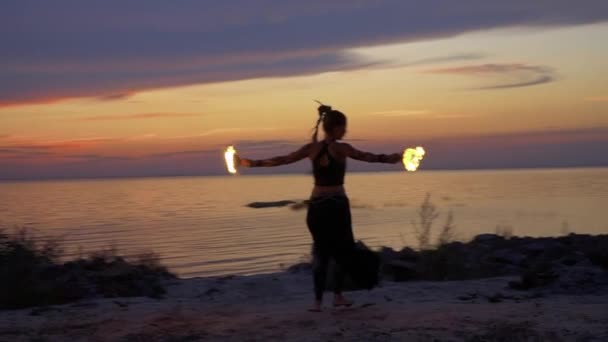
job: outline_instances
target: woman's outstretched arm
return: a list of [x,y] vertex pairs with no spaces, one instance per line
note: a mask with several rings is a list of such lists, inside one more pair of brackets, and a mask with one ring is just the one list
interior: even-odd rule
[[368,152],[361,151],[348,144],[345,144],[346,148],[346,153],[347,157],[357,160],[363,161],[371,163],[390,163],[392,164],[400,162],[402,159],[402,155],[398,153],[388,154],[390,155],[382,154],[375,154]]
[[246,159],[239,159],[239,165],[247,167],[271,167],[289,164],[296,162],[305,158],[309,156],[312,143],[310,143],[303,146],[298,150],[287,155],[274,157],[272,158],[256,160]]

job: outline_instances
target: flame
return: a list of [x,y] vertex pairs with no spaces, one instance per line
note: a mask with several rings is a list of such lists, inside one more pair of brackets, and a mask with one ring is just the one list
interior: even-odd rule
[[236,168],[235,167],[235,159],[234,157],[236,153],[236,151],[232,145],[226,149],[226,150],[224,154],[226,165],[228,172],[232,174],[236,174],[237,172]]
[[425,154],[425,150],[419,146],[415,148],[408,148],[404,151],[403,158],[403,162],[404,166],[407,171],[415,171],[418,169],[420,162],[423,158]]

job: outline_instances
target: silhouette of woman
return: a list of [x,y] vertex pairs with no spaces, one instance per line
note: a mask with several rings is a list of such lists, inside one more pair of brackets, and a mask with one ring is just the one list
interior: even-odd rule
[[[312,162],[315,181],[309,203],[306,222],[313,239],[313,270],[315,301],[310,311],[321,311],[323,294],[329,261],[332,257],[338,266],[336,271],[334,293],[334,306],[349,306],[353,304],[342,296],[342,282],[345,271],[352,275],[355,282],[361,265],[357,264],[355,245],[351,223],[350,204],[343,185],[347,158],[373,163],[398,163],[403,156],[398,153],[388,155],[363,152],[346,143],[338,142],[345,136],[347,120],[345,114],[322,104],[318,109],[319,116],[312,137],[312,141],[291,154],[260,160],[253,160],[236,157],[238,165],[246,167],[271,167],[293,163],[308,157]],[[318,141],[318,129],[321,122],[325,135],[324,140]]]

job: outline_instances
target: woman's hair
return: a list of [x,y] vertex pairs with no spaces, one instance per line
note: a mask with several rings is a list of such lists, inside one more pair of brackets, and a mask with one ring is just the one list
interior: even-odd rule
[[316,124],[314,128],[314,132],[312,136],[312,141],[317,143],[318,139],[318,128],[322,121],[323,125],[323,130],[327,133],[332,132],[333,128],[341,126],[346,125],[346,116],[340,111],[330,109],[326,111],[319,111],[319,117]]

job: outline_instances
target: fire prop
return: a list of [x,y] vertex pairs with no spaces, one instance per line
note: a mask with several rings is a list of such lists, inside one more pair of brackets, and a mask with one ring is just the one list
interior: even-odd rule
[[235,165],[235,157],[236,151],[233,146],[229,146],[226,150],[224,154],[226,165],[228,172],[232,174],[236,174],[237,172]]
[[425,154],[425,150],[419,146],[415,148],[408,148],[404,151],[403,158],[403,162],[404,166],[407,171],[412,171],[412,172],[417,170],[420,164],[420,162],[423,158]]

